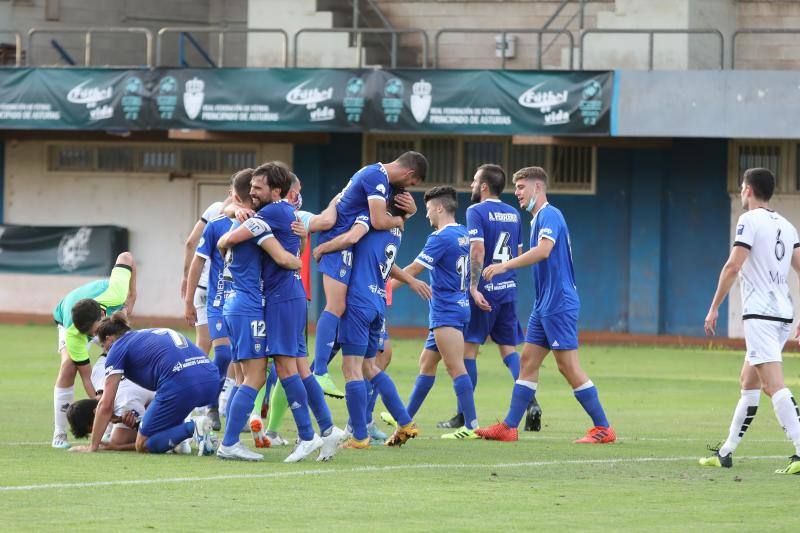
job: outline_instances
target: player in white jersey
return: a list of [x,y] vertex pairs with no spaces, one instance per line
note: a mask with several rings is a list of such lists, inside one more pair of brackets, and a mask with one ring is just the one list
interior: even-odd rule
[[730,468],[732,464],[732,455],[756,415],[762,389],[771,399],[776,417],[796,449],[787,466],[775,472],[781,474],[800,474],[800,411],[791,392],[784,383],[781,352],[789,336],[793,317],[793,306],[787,282],[790,267],[800,275],[800,240],[794,226],[768,206],[775,188],[775,178],[771,171],[761,168],[752,168],[744,172],[741,193],[742,207],[746,211],[738,220],[731,254],[721,272],[717,289],[705,320],[705,330],[708,335],[714,335],[718,316],[718,309],[738,276],[741,283],[746,354],[740,378],[741,386],[741,397],[735,409],[727,439],[720,447],[711,449],[714,455],[700,459],[700,465]]
[[[113,415],[109,439],[103,438],[103,449],[118,451],[133,451],[135,447],[135,441],[138,433],[136,428],[145,412],[146,408],[154,398],[155,392],[143,388],[129,380],[123,379],[120,383],[114,402]],[[73,435],[77,438],[83,438],[91,433],[94,420],[94,414],[99,402],[95,399],[85,399],[72,403],[66,413]],[[91,379],[99,398],[102,394],[105,381],[105,372],[106,354],[99,357],[92,370]]]

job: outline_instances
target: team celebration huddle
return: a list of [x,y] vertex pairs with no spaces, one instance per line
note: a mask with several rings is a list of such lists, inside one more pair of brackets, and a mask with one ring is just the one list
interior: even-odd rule
[[[55,429],[51,446],[75,451],[132,450],[148,453],[195,453],[230,460],[259,461],[266,457],[241,441],[242,432],[250,432],[256,450],[290,444],[280,433],[288,409],[298,432],[295,446],[283,461],[330,460],[341,450],[364,450],[377,445],[400,447],[421,433],[415,418],[433,387],[440,359],[452,381],[457,413],[439,423],[443,439],[517,441],[519,425],[532,432],[541,430],[542,409],[536,401],[540,367],[550,352],[591,426],[575,443],[608,445],[617,439],[595,386],[578,361],[578,322],[580,303],[576,287],[569,231],[563,214],[547,200],[548,174],[536,165],[516,170],[509,181],[500,165],[483,164],[475,172],[464,226],[456,220],[458,193],[451,186],[435,186],[424,191],[425,216],[434,230],[414,260],[403,268],[396,263],[407,219],[419,215],[409,188],[424,188],[429,163],[422,154],[407,151],[392,162],[371,164],[357,171],[321,213],[302,211],[301,180],[284,163],[271,162],[233,174],[229,197],[208,207],[188,238],[182,289],[186,318],[196,329],[196,344],[172,328],[133,329],[137,263],[129,251],[120,255],[109,277],[74,289],[56,307],[61,365],[54,391]],[[746,213],[738,223],[736,240],[705,323],[708,334],[714,333],[718,309],[738,275],[742,277],[747,355],[742,372],[742,394],[725,444],[700,464],[730,468],[734,451],[756,413],[761,388],[771,397],[777,418],[797,450],[781,473],[800,473],[800,412],[782,377],[781,351],[794,315],[786,281],[789,268],[800,270],[800,245],[795,228],[767,206],[776,182],[769,170],[752,169],[744,175],[741,196]],[[392,353],[386,318],[392,295],[405,285],[429,306],[429,332],[419,359],[419,373],[414,383],[395,383],[389,372]],[[481,426],[475,400],[478,349],[491,337],[509,374],[510,406],[501,422]],[[317,321],[313,358],[307,350],[307,272],[300,257],[310,252],[321,274],[326,304]],[[530,266],[535,294],[517,294],[517,269]],[[334,420],[325,396],[345,400],[348,420]],[[516,313],[519,298],[532,307],[524,332]],[[530,243],[524,250],[521,211],[531,214]],[[74,402],[74,381],[78,374],[89,399]],[[79,439],[90,435],[89,445],[70,447],[67,430]],[[91,367],[88,345],[99,344],[103,353]],[[340,390],[333,363],[339,351],[344,385]],[[512,186],[519,210],[499,199]],[[379,398],[386,410],[373,414]],[[411,389],[406,401],[398,391]],[[428,282],[418,279],[427,269]],[[310,234],[319,234],[312,248]]]

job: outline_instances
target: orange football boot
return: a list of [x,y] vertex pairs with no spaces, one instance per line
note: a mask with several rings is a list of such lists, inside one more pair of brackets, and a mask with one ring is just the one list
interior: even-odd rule
[[487,427],[475,429],[475,433],[485,440],[494,440],[506,442],[518,441],[518,432],[517,428],[511,428],[504,422],[500,422]]
[[612,443],[617,439],[614,430],[610,427],[605,427],[597,426],[588,430],[584,437],[573,441],[576,443],[601,444]]

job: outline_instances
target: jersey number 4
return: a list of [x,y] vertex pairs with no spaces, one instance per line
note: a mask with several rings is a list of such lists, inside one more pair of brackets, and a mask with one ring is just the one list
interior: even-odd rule
[[510,237],[510,233],[505,231],[500,233],[496,242],[493,253],[492,260],[493,263],[504,263],[508,261],[512,258],[511,252],[511,248],[509,245]]

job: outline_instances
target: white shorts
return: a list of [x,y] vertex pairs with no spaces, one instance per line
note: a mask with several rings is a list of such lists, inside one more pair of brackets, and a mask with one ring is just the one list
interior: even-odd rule
[[193,302],[196,310],[197,319],[196,326],[206,325],[208,323],[206,301],[207,303],[207,289],[203,289],[199,287],[195,290]]
[[59,324],[57,324],[58,336],[58,350],[59,356],[66,347],[66,328]]
[[743,321],[744,332],[746,344],[746,352],[745,359],[750,366],[771,362],[782,362],[782,351],[791,331],[791,324],[776,321],[757,319],[748,319]]

